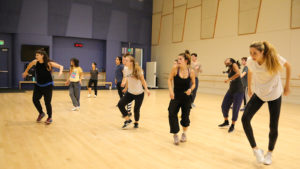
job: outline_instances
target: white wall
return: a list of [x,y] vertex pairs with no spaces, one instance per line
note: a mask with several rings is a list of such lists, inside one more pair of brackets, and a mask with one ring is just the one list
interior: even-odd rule
[[257,27],[257,33],[238,36],[238,18],[239,0],[220,0],[215,31],[215,35],[213,39],[204,39],[200,40],[201,22],[201,5],[187,10],[183,41],[180,43],[172,43],[172,27],[173,15],[167,15],[162,17],[161,25],[160,40],[158,45],[152,46],[152,61],[158,61],[157,69],[159,81],[159,87],[167,88],[167,76],[171,69],[173,62],[177,55],[187,49],[198,54],[198,58],[202,65],[204,71],[200,77],[199,92],[224,94],[228,87],[223,81],[225,77],[222,73],[225,68],[223,62],[227,57],[232,57],[238,59],[249,56],[249,44],[254,41],[261,40],[266,40],[273,44],[279,53],[291,63],[292,67],[292,94],[284,99],[286,102],[300,103],[300,80],[298,76],[300,73],[300,66],[297,65],[300,63],[300,29],[290,29],[290,19],[291,1],[287,0],[262,0],[260,12]]

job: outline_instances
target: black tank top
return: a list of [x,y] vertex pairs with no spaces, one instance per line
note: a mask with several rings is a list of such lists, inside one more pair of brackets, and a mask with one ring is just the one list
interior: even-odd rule
[[188,77],[186,78],[185,79],[180,77],[179,72],[179,67],[177,73],[177,74],[174,78],[174,90],[175,98],[179,98],[183,96],[186,96],[185,92],[190,88],[191,82],[190,73],[188,68]]
[[48,71],[44,63],[40,64],[42,63],[37,62],[36,65],[35,72],[37,84],[43,85],[46,84],[53,82],[51,74],[51,71]]
[[[229,92],[233,93],[238,92],[243,92],[244,88],[243,90],[243,86],[240,76],[239,77],[235,79],[230,82]],[[232,68],[228,74],[228,78],[230,78],[236,74]]]

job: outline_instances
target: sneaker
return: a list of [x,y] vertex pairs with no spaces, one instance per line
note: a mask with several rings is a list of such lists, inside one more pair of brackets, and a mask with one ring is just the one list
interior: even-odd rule
[[180,140],[180,142],[186,142],[187,140],[186,134],[184,133],[183,132]]
[[132,113],[130,112],[128,112],[128,116],[131,117],[132,115]]
[[92,97],[91,96],[91,94],[88,94],[88,98]]
[[232,124],[229,129],[228,132],[229,133],[234,131],[234,125]]
[[122,127],[123,129],[127,129],[132,122],[132,120],[129,120],[125,121],[123,126]]
[[262,149],[257,149],[253,150],[254,154],[256,157],[257,162],[259,163],[263,163],[264,161],[264,153]]
[[272,162],[272,154],[273,153],[269,152],[264,156],[264,161],[262,162],[266,165],[270,165]]
[[193,102],[191,105],[192,108],[195,108],[196,106]]
[[94,95],[94,98],[98,97],[96,96],[98,95]]
[[174,143],[175,145],[179,145],[179,139],[177,134],[176,133],[173,137],[174,139]]
[[41,115],[40,113],[36,121],[39,122],[42,120],[45,115],[45,113],[42,113]]
[[73,107],[75,108],[72,108],[72,111],[77,111],[77,107]]
[[48,119],[44,122],[47,124],[51,124],[52,122],[52,118],[46,118]]
[[228,120],[226,120],[221,124],[217,126],[222,127],[224,127],[229,125],[229,124]]
[[240,109],[240,111],[244,111],[245,109],[245,107],[244,107]]
[[79,105],[78,107],[76,107],[77,110],[81,110],[80,109]]
[[139,128],[139,123],[134,123],[134,128]]

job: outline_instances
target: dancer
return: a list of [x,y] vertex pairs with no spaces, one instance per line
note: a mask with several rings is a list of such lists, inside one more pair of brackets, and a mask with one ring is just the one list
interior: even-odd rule
[[124,89],[121,86],[121,85],[123,78],[123,73],[124,65],[122,63],[122,57],[118,57],[120,56],[116,57],[115,62],[116,65],[115,70],[115,82],[118,92],[120,99],[122,98],[123,94],[122,90]]
[[145,82],[143,71],[141,67],[136,63],[135,59],[131,56],[126,56],[126,63],[127,69],[124,69],[124,78],[121,85],[123,87],[125,87],[125,90],[129,90],[125,93],[125,96],[121,98],[118,104],[118,106],[125,120],[124,124],[122,128],[125,129],[132,123],[132,120],[131,120],[127,110],[125,108],[126,105],[134,100],[135,101],[134,112],[134,120],[135,118],[134,128],[139,128],[140,110],[144,97],[144,88],[149,97],[150,96],[150,92],[148,89],[146,81]]
[[244,111],[245,108],[247,103],[247,92],[248,88],[247,90],[248,84],[248,70],[247,61],[247,57],[243,57],[242,59],[241,57],[242,65],[244,66],[242,71],[241,78],[243,86],[244,92],[244,107],[239,111]]
[[198,77],[200,72],[201,73],[202,71],[201,66],[197,61],[197,55],[196,53],[192,53],[191,56],[191,68],[194,70],[195,74],[195,89],[193,90],[191,96],[192,94],[192,107],[196,107],[194,103],[196,97],[198,86],[198,81],[199,83]]
[[96,66],[97,65],[94,61],[92,64],[92,69],[90,71],[90,79],[88,83],[88,97],[91,97],[91,88],[93,84],[94,86],[94,95],[95,99],[97,95],[97,91],[98,77],[98,70]]
[[185,53],[181,53],[178,57],[177,65],[174,65],[169,76],[168,83],[169,90],[171,101],[170,100],[168,111],[169,111],[169,115],[170,133],[173,133],[174,142],[175,146],[179,144],[179,139],[177,134],[180,130],[178,122],[178,114],[180,107],[182,112],[180,124],[181,124],[183,128],[183,132],[180,141],[183,142],[187,141],[186,133],[190,124],[190,120],[189,118],[191,106],[191,98],[190,96],[195,87],[195,74],[193,70],[188,67],[191,63],[190,55]]
[[[128,69],[126,65],[126,60],[127,62],[126,57],[131,55],[128,53],[122,56],[122,63],[124,67],[122,73],[123,71],[123,77],[122,82],[125,76],[124,75],[124,70],[128,70]],[[132,114],[131,112],[132,102],[131,102],[127,104],[127,111],[130,117]],[[127,90],[126,88],[121,86],[123,95],[124,96]]]
[[82,72],[83,72],[81,67],[79,67],[79,60],[75,58],[72,58],[70,61],[70,65],[71,65],[69,74],[70,76],[66,83],[67,87],[69,84],[69,94],[73,104],[74,108],[72,108],[72,111],[76,111],[80,109],[80,93],[82,81]]
[[34,85],[33,98],[33,102],[35,106],[39,113],[38,117],[36,121],[39,122],[42,120],[45,115],[45,114],[42,109],[42,107],[40,101],[41,97],[44,96],[44,100],[47,112],[48,117],[46,121],[44,122],[47,124],[51,124],[53,120],[52,119],[52,107],[51,103],[52,97],[53,85],[54,85],[51,73],[52,72],[52,68],[57,68],[61,71],[59,71],[59,76],[62,76],[63,66],[56,63],[52,61],[50,61],[48,56],[44,49],[40,49],[35,52],[35,57],[36,59],[31,62],[27,67],[22,76],[23,76],[24,79],[28,74],[28,70],[32,69],[30,68],[34,66],[35,66],[35,70],[36,84]]
[[[269,42],[265,41],[258,41],[260,42],[255,42],[250,45],[250,53],[251,57],[248,58],[248,95],[251,97],[245,109],[244,113],[242,117],[243,128],[252,148],[258,162],[269,166],[272,162],[272,155],[278,135],[278,124],[280,113],[282,94],[288,95],[290,91],[289,82],[290,84],[290,75],[291,69],[289,64],[286,59],[278,55],[275,49]],[[258,148],[255,141],[251,124],[251,120],[255,114],[261,107],[265,102],[268,102],[269,111],[270,115],[270,121],[269,128],[270,126],[268,151],[266,155],[263,154],[263,150]],[[285,85],[283,90],[281,81],[280,72],[284,66],[286,70],[286,78]],[[251,87],[253,82],[253,88]]]
[[232,123],[228,131],[229,133],[233,131],[234,131],[235,123],[238,118],[238,115],[242,101],[244,96],[244,92],[242,82],[240,76],[240,72],[239,70],[240,66],[239,62],[231,58],[227,58],[224,63],[228,69],[226,73],[228,73],[228,79],[224,81],[226,82],[224,83],[230,83],[229,88],[225,96],[224,97],[222,104],[222,110],[223,116],[225,120],[224,123],[220,124],[219,127],[224,127],[229,125],[228,116],[229,110],[232,104],[233,104],[232,113]]

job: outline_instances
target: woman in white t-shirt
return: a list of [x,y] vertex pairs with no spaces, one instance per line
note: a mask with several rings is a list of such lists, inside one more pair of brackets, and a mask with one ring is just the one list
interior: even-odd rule
[[138,124],[140,116],[140,110],[144,97],[144,88],[147,93],[150,97],[150,93],[147,86],[146,82],[144,78],[143,71],[140,66],[136,63],[134,58],[131,56],[126,56],[126,67],[123,71],[124,75],[123,80],[121,85],[123,88],[124,86],[127,91],[124,97],[121,98],[118,104],[118,106],[125,120],[124,124],[122,128],[124,129],[128,127],[132,122],[129,115],[127,110],[125,108],[126,105],[134,100],[135,101],[134,112],[134,120],[135,118],[134,128],[138,128]]
[[[259,163],[263,163],[269,165],[272,163],[271,154],[274,148],[278,135],[278,124],[281,106],[282,92],[284,95],[288,95],[290,91],[289,85],[290,77],[290,65],[283,57],[279,56],[271,44],[265,41],[261,42],[255,42],[250,45],[250,53],[251,57],[248,58],[248,94],[251,98],[246,107],[242,118],[243,128],[253,150],[257,160]],[[269,140],[268,153],[264,156],[262,149],[258,149],[254,137],[253,132],[250,121],[255,114],[261,107],[266,101],[268,104],[270,115],[270,125]],[[285,85],[283,90],[280,76],[280,72],[284,66],[286,70],[286,80]]]

